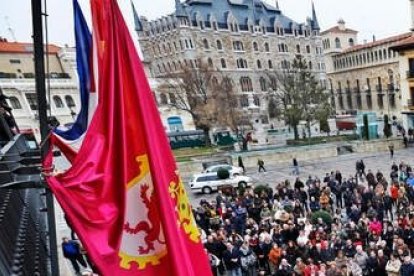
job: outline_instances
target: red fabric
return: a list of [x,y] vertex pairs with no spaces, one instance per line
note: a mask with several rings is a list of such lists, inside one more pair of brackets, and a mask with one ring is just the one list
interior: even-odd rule
[[380,235],[382,232],[382,226],[381,222],[377,221],[372,221],[369,225],[369,230],[374,234]]
[[[98,47],[99,103],[78,154],[74,157],[71,168],[64,173],[47,179],[48,183],[92,260],[102,275],[174,275],[178,276],[193,275],[211,275],[208,259],[204,251],[187,196],[183,185],[177,173],[176,165],[152,94],[140,61],[116,0],[91,0],[92,16],[94,36]],[[45,166],[51,163],[50,153]]]

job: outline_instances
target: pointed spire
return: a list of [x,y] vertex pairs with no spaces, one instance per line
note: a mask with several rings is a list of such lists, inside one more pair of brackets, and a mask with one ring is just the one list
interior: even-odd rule
[[279,4],[278,0],[275,1],[275,6],[277,10],[280,10],[279,5]]
[[315,30],[320,30],[320,28],[316,14],[314,3],[314,1],[312,1],[312,29]]
[[178,17],[185,17],[187,16],[184,9],[182,4],[181,4],[180,0],[175,0],[175,16]]
[[142,23],[135,8],[133,1],[131,0],[131,4],[133,13],[134,21],[135,31],[139,32],[144,30],[143,29]]

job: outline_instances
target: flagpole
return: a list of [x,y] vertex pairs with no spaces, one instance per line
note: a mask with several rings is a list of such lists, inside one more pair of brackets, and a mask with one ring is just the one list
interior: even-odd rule
[[[40,147],[42,159],[43,161],[49,149],[49,142],[47,139],[49,130],[47,120],[47,106],[46,95],[45,76],[44,53],[43,35],[42,12],[42,5],[40,0],[31,0],[32,8],[33,41],[35,69],[35,76],[38,107],[38,113],[40,126],[41,140],[41,147]],[[59,266],[57,252],[57,248],[56,227],[54,207],[54,200],[53,195],[49,189],[46,189],[46,200],[48,227],[49,247],[51,274],[53,276],[59,276]]]

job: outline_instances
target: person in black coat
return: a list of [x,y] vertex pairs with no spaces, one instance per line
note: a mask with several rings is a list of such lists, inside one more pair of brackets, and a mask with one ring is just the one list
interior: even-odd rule
[[225,265],[226,269],[228,273],[234,273],[234,274],[238,273],[238,275],[241,275],[241,262],[240,257],[241,259],[241,254],[238,248],[234,247],[232,243],[228,242],[226,245],[227,249],[224,251],[223,256],[223,261]]

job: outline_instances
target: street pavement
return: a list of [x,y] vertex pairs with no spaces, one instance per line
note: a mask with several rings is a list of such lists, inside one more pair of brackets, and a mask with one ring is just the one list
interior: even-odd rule
[[[395,152],[393,160],[388,152],[354,153],[334,157],[321,159],[314,161],[301,162],[300,156],[296,156],[300,167],[300,178],[304,183],[309,175],[323,179],[326,173],[337,170],[341,171],[343,178],[348,178],[356,173],[355,165],[357,160],[363,160],[366,166],[366,173],[370,168],[374,174],[379,170],[383,172],[385,177],[389,177],[391,166],[394,160],[398,164],[402,161],[409,164],[414,164],[414,148],[402,149]],[[289,180],[293,185],[297,176],[292,174],[293,168],[291,163],[287,163],[279,166],[266,166],[266,160],[264,160],[265,164],[266,172],[257,173],[257,167],[251,168],[247,168],[246,175],[253,178],[255,184],[269,184],[272,188],[282,181]],[[210,200],[215,198],[217,194],[206,195],[192,192],[188,187],[187,192],[193,205],[197,206],[201,199],[205,199]]]

